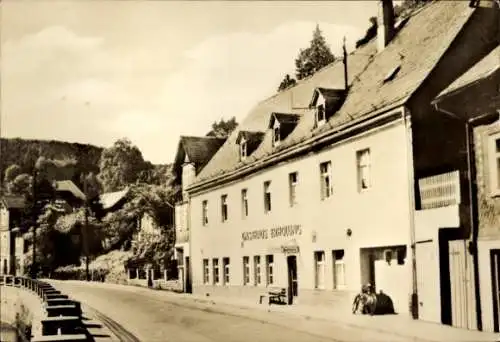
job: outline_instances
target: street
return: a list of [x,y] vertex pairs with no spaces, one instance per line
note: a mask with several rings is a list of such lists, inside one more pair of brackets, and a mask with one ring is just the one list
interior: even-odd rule
[[136,287],[78,282],[70,282],[52,281],[55,287],[103,314],[123,327],[139,341],[165,341],[186,342],[229,341],[233,342],[246,341],[309,341],[313,342],[334,341],[402,341],[416,341],[396,336],[338,325],[328,321],[298,317],[288,314],[234,307],[229,305],[203,303],[173,293]]

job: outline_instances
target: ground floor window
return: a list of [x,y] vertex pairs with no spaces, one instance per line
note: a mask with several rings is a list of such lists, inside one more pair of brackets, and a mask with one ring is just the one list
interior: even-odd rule
[[325,253],[322,251],[319,251],[315,252],[315,288],[320,289],[324,289],[325,283]]
[[261,274],[261,260],[260,256],[254,256],[254,281],[255,285],[259,285],[262,283]]
[[226,258],[223,258],[223,263],[224,281],[224,285],[226,285],[230,284],[230,260],[227,256]]
[[209,261],[208,259],[204,259],[203,262],[203,280],[204,284],[209,284]]
[[333,259],[333,263],[334,289],[344,289],[346,284],[345,283],[345,271],[344,254],[344,250],[333,250],[332,253]]
[[216,258],[215,257],[212,261],[213,275],[213,284],[218,284],[220,283],[219,274],[219,260]]
[[267,255],[266,258],[266,281],[267,285],[271,285],[274,284],[274,256],[272,255]]
[[244,285],[248,285],[250,282],[250,271],[249,258],[248,256],[244,256],[243,259],[243,283]]

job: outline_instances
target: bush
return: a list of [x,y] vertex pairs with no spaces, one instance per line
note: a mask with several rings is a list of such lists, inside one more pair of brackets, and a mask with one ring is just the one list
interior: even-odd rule
[[[55,270],[52,274],[52,278],[60,280],[75,280],[86,281],[86,273],[85,269],[81,267],[71,266],[64,266],[66,267],[61,267]],[[105,281],[106,277],[108,273],[108,270],[102,269],[89,269],[89,280],[97,281],[101,281],[101,282]]]

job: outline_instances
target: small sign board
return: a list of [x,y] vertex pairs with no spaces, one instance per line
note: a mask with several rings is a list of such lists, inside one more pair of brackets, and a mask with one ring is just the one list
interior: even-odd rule
[[281,249],[282,253],[289,254],[294,254],[299,253],[299,246],[282,246]]

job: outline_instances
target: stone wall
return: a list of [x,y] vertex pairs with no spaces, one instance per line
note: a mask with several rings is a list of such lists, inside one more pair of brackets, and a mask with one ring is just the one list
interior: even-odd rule
[[43,316],[43,304],[40,298],[33,293],[24,290],[16,287],[6,286],[1,286],[1,293],[0,314],[3,322],[21,328],[25,326],[30,326],[33,332],[38,331],[40,328],[39,324],[32,325],[33,322],[39,322]]

